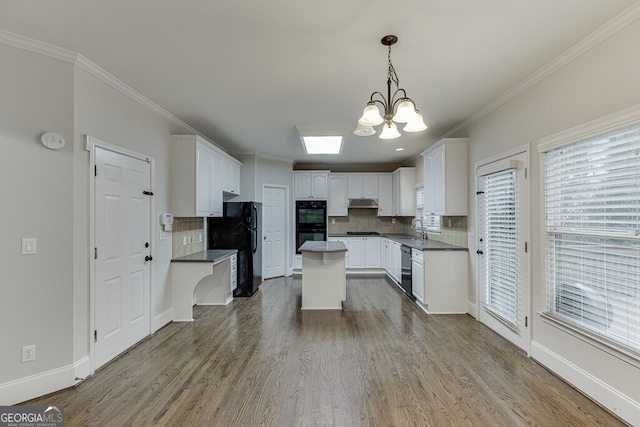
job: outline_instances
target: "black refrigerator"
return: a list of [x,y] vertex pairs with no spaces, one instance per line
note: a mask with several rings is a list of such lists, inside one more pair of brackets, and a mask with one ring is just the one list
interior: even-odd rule
[[261,220],[261,204],[256,202],[224,202],[223,207],[223,217],[207,217],[207,237],[208,249],[237,249],[237,288],[234,292],[234,297],[249,297],[255,293],[262,281]]

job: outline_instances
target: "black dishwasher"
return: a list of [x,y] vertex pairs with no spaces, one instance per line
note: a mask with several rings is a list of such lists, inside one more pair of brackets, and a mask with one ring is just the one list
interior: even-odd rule
[[401,285],[405,292],[408,297],[415,301],[416,299],[412,292],[412,259],[411,247],[402,244],[401,249]]

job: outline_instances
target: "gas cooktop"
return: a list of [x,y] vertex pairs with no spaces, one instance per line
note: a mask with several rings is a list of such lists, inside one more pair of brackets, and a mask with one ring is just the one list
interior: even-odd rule
[[370,231],[347,231],[346,235],[379,235],[379,233],[378,232]]

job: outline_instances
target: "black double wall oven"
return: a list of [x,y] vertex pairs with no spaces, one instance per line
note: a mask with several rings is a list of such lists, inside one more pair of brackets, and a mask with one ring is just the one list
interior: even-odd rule
[[327,210],[326,201],[322,200],[301,200],[296,202],[296,252],[300,253],[299,249],[305,241],[327,241]]

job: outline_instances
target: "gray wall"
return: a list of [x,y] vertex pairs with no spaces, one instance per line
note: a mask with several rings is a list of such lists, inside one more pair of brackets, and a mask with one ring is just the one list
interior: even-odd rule
[[[544,360],[547,365],[553,362],[552,368],[584,389],[591,386],[590,392],[610,387],[640,403],[640,387],[630,378],[640,378],[638,364],[629,363],[545,322],[537,313],[545,309],[545,285],[543,267],[543,243],[541,221],[540,161],[537,146],[541,138],[610,114],[640,103],[640,56],[636,54],[640,32],[640,21],[636,21],[610,37],[478,121],[459,131],[453,136],[470,137],[469,154],[469,226],[474,226],[476,221],[475,178],[473,171],[475,163],[501,154],[530,143],[531,150],[530,163],[531,206],[532,290],[533,341],[532,356]],[[470,303],[475,304],[477,292],[477,257],[470,255],[471,282],[469,292]],[[469,253],[474,254],[477,247],[475,238],[469,238]],[[606,383],[606,387],[597,384],[598,380]]]
[[[0,191],[3,207],[0,211],[0,221],[3,225],[3,235],[0,244],[1,281],[0,286],[0,384],[64,366],[72,363],[73,291],[73,242],[75,230],[73,221],[74,187],[73,65],[0,44],[0,61],[2,68],[0,83],[0,143],[2,151],[0,158]],[[67,144],[62,151],[50,151],[39,142],[40,135],[48,130],[64,136]],[[21,256],[21,240],[25,237],[37,237],[37,255]],[[37,344],[35,362],[21,363],[21,346]]]

